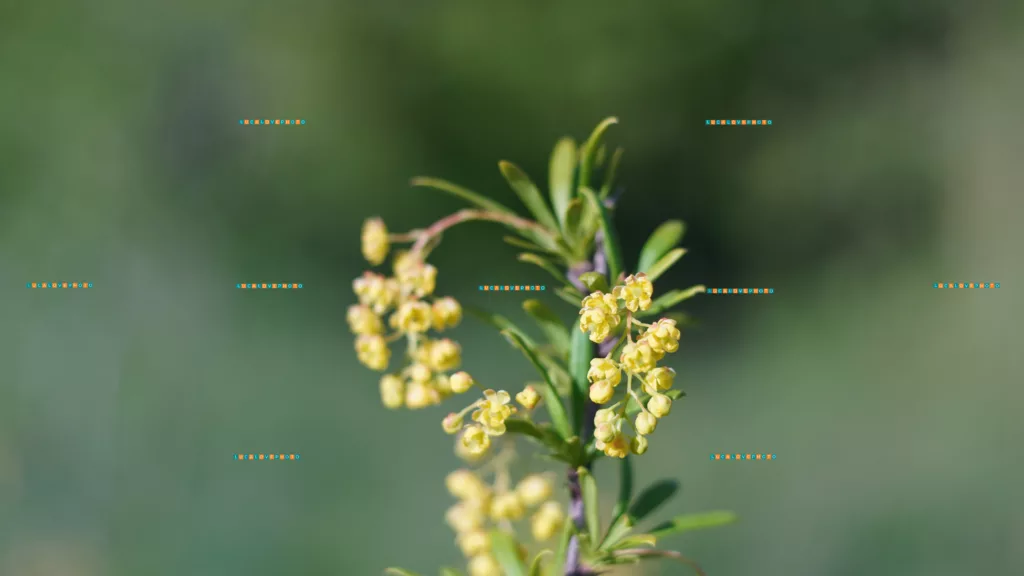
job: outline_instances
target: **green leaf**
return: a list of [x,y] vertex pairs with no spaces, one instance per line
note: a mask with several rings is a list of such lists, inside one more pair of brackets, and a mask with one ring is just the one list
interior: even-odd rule
[[568,546],[572,536],[575,531],[575,527],[572,521],[567,519],[563,524],[563,528],[562,533],[559,539],[559,543],[555,558],[555,566],[562,566],[565,564]]
[[534,319],[549,341],[563,358],[568,354],[570,343],[570,335],[561,319],[545,304],[539,300],[529,299],[522,303],[524,311]]
[[685,231],[685,224],[678,220],[669,220],[661,225],[651,234],[641,250],[637,268],[638,272],[647,273],[653,265],[680,242]]
[[555,294],[564,301],[571,305],[578,311],[580,307],[583,297],[575,288],[567,286],[563,286],[555,289]]
[[579,467],[578,473],[584,506],[584,513],[587,527],[590,538],[590,542],[595,546],[600,542],[600,518],[598,492],[596,480],[592,474],[585,467]]
[[666,254],[647,270],[647,276],[652,282],[658,278],[686,253],[686,250],[682,248],[675,248]]
[[694,296],[705,292],[706,288],[702,285],[698,285],[682,290],[673,290],[655,299],[648,310],[636,313],[638,317],[647,317],[657,315]]
[[396,576],[421,576],[420,574],[400,568],[394,567],[390,567],[385,569],[385,574]]
[[651,534],[636,534],[627,536],[618,541],[613,547],[613,549],[618,549],[642,546],[647,546],[654,547],[657,542],[657,537]]
[[533,264],[545,270],[561,283],[565,283],[566,279],[563,273],[555,264],[539,255],[533,253],[525,252],[526,253],[521,253],[516,257],[519,261]]
[[671,480],[661,480],[651,485],[642,492],[636,499],[630,508],[629,513],[637,522],[641,521],[667,501],[678,491],[679,486],[678,482]]
[[587,374],[589,370],[590,362],[593,357],[594,347],[585,332],[579,329],[579,321],[572,323],[570,349],[567,368],[574,384],[571,389],[571,405],[573,413],[574,429],[578,435],[583,430],[585,414],[585,403],[589,393],[589,385]]
[[546,384],[541,391],[544,397],[544,402],[555,429],[562,438],[568,439],[572,434],[565,408],[559,395],[556,387],[551,377],[538,358],[533,348],[516,333],[506,329],[502,333],[510,343],[521,350],[528,359],[542,375]]
[[633,521],[628,514],[624,513],[616,518],[610,526],[608,531],[600,545],[600,550],[610,550],[615,548],[616,544],[629,534],[633,527]]
[[551,156],[549,167],[549,191],[552,205],[556,216],[563,231],[568,232],[567,221],[569,207],[574,195],[573,184],[574,173],[577,160],[577,146],[572,138],[563,138],[557,142]]
[[603,135],[610,126],[618,122],[617,118],[613,117],[609,117],[604,120],[596,127],[582,147],[580,162],[579,187],[586,187],[590,186],[590,178]]
[[427,177],[416,177],[411,180],[411,186],[426,187],[446,192],[462,199],[480,208],[487,210],[509,214],[516,214],[513,210],[501,204],[473,191],[442,179]]
[[501,239],[508,244],[521,249],[529,250],[535,252],[542,252],[549,256],[555,256],[562,258],[561,253],[549,250],[534,243],[515,236],[505,236]]
[[604,250],[609,270],[609,277],[613,283],[618,281],[619,276],[623,269],[623,260],[617,235],[610,215],[603,203],[589,188],[580,188],[581,192],[596,210],[600,220],[601,228],[604,233]]
[[659,538],[678,533],[726,525],[737,521],[737,516],[731,511],[712,511],[678,516],[652,529],[651,534]]
[[499,169],[525,206],[529,209],[539,223],[554,231],[559,230],[559,225],[535,184],[520,168],[508,161],[499,161]]
[[545,549],[538,553],[533,560],[529,569],[529,576],[543,576],[543,561],[545,557],[555,554],[550,550]]
[[[632,396],[627,402],[626,415],[628,416],[632,416],[640,411],[640,406]],[[663,392],[663,394],[673,400],[675,400],[686,395],[685,392],[679,389],[670,389],[670,390]]]
[[619,471],[619,490],[618,499],[612,513],[612,518],[616,520],[627,511],[630,502],[632,498],[633,484],[633,467],[631,457],[627,455],[628,456],[620,460]]
[[595,271],[592,271],[581,274],[577,279],[586,286],[591,292],[596,291],[607,292],[609,291],[609,287],[607,279],[603,274]]
[[565,231],[564,236],[567,242],[574,247],[578,245],[580,241],[580,227],[584,204],[583,200],[579,198],[573,198],[568,204],[566,211],[564,229]]
[[440,570],[440,576],[463,576],[462,572],[453,568],[447,567],[442,567]]
[[603,200],[609,196],[614,185],[615,176],[624,151],[621,147],[617,148],[611,159],[609,166],[605,173],[605,179],[599,194],[599,198]]
[[506,576],[526,576],[526,569],[520,557],[517,542],[508,534],[501,531],[492,531],[490,534],[492,552],[495,559],[502,569],[502,573]]

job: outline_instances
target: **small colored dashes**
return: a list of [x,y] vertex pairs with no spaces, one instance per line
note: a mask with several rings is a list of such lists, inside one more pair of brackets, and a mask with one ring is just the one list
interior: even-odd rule
[[735,119],[725,120],[709,120],[704,121],[706,125],[726,126],[724,125],[733,126],[763,126],[772,125],[772,120],[739,120]]
[[236,289],[252,289],[256,290],[269,289],[302,289],[304,284],[286,283],[243,283],[241,284],[236,284]]
[[479,287],[479,291],[542,291],[546,290],[546,286],[542,285],[484,285]]
[[772,288],[706,288],[706,294],[774,294],[774,289]]
[[256,454],[250,453],[248,454],[234,454],[234,460],[239,461],[257,461],[270,460],[274,461],[283,460],[290,460],[292,461],[301,459],[299,454]]
[[943,289],[961,289],[965,288],[976,289],[974,288],[983,289],[987,288],[989,289],[1001,287],[999,283],[976,283],[973,282],[969,283],[934,283],[932,288]]
[[710,460],[748,460],[746,461],[754,460],[758,461],[765,460],[776,460],[776,454],[754,454],[750,453],[726,454],[715,453],[710,455]]
[[302,119],[276,119],[272,120],[266,119],[243,119],[238,121],[240,125],[306,125],[306,120]]
[[88,282],[26,282],[26,288],[35,289],[76,289],[81,288],[85,289],[93,287],[93,284]]

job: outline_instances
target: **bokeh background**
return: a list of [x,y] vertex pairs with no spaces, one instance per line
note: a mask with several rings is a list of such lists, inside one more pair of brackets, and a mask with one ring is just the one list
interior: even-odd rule
[[[189,576],[371,575],[396,564],[429,574],[459,558],[441,515],[449,504],[442,478],[457,462],[438,424],[443,412],[391,413],[379,406],[375,375],[357,365],[344,319],[352,279],[362,271],[357,229],[365,216],[382,215],[393,230],[420,226],[459,207],[457,200],[407,185],[413,175],[445,176],[509,204],[515,201],[495,168],[499,158],[513,160],[542,182],[554,140],[567,134],[582,138],[607,114],[621,118],[609,140],[626,148],[618,224],[631,264],[646,235],[666,217],[686,219],[688,255],[662,285],[771,286],[772,297],[696,297],[686,309],[697,318],[674,365],[689,396],[659,430],[637,468],[640,479],[679,478],[684,488],[662,515],[730,508],[743,517],[736,525],[667,542],[700,561],[712,576],[1024,574],[1022,367],[1021,162],[1024,158],[1024,21],[1021,3],[906,2],[515,2],[281,2],[104,0],[94,3],[7,2],[0,7],[0,404],[0,573],[10,576]],[[547,283],[543,273],[517,261],[496,227],[470,223],[449,233],[436,255],[440,292],[520,318],[517,294],[479,294],[483,283]],[[534,374],[495,332],[467,320],[458,331],[468,370],[496,386],[516,387]],[[302,453],[301,463],[241,465],[230,458],[238,451]],[[771,463],[709,463],[712,452],[775,452]],[[772,118],[771,128],[708,128],[704,118]],[[25,281],[93,281],[93,291],[30,291]],[[303,282],[302,292],[240,292],[236,282]],[[1000,281],[999,291],[938,291],[937,281]],[[241,127],[239,118],[307,118],[303,127]],[[683,574],[676,566],[650,566],[645,574]],[[574,311],[548,298],[569,319]]]

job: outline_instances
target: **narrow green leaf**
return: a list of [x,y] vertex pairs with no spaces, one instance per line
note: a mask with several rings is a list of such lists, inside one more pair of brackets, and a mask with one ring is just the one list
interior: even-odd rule
[[636,564],[640,563],[641,559],[638,555],[626,554],[624,555],[616,555],[607,560],[605,563],[609,565],[615,565]]
[[536,348],[536,343],[524,332],[515,324],[503,316],[493,313],[471,306],[464,306],[464,310],[469,314],[490,325],[498,329],[500,332],[509,331],[514,333],[532,348]]
[[442,567],[440,571],[440,576],[464,576],[462,572],[453,568],[447,567]]
[[587,527],[590,537],[590,541],[595,547],[600,541],[600,518],[598,492],[596,480],[592,474],[585,467],[579,467],[578,472],[582,496],[584,504],[584,513]]
[[570,343],[570,335],[563,322],[548,306],[539,300],[529,299],[522,303],[524,311],[534,319],[549,341],[563,358],[568,354]]
[[[627,403],[626,414],[628,416],[632,416],[639,412],[640,408],[634,398],[630,397]],[[671,389],[663,393],[663,394],[673,400],[675,400],[686,395],[685,392],[679,389]]]
[[623,513],[616,518],[610,526],[608,531],[600,545],[600,550],[610,550],[615,548],[617,543],[630,533],[633,527],[633,522],[628,513]]
[[575,529],[574,523],[568,520],[563,523],[563,528],[562,533],[559,539],[559,544],[556,552],[555,561],[555,567],[561,566],[565,565],[568,546]]
[[507,432],[511,434],[517,434],[529,437],[549,449],[554,453],[565,455],[570,451],[565,440],[547,424],[538,425],[528,420],[513,417],[509,418],[505,421]]
[[583,200],[579,198],[573,198],[569,203],[566,210],[564,232],[563,236],[568,244],[576,250],[580,250],[582,241],[581,234],[581,220],[583,212],[584,204]]
[[501,239],[508,244],[521,249],[529,250],[535,252],[542,252],[549,256],[556,256],[560,258],[563,256],[558,252],[551,251],[534,243],[515,236],[505,236]]
[[559,225],[537,187],[527,175],[520,168],[508,161],[500,161],[499,169],[525,206],[529,209],[539,223],[554,231],[559,230]]
[[543,562],[546,557],[555,555],[551,550],[544,549],[538,553],[533,560],[529,569],[529,576],[543,576]]
[[657,537],[652,534],[636,534],[634,535],[630,535],[623,538],[613,546],[613,549],[619,549],[640,546],[647,546],[654,547],[657,542]]
[[506,576],[527,576],[526,569],[520,556],[518,546],[515,540],[507,533],[500,531],[492,531],[490,535],[492,552],[495,559],[502,569],[502,573]]
[[420,574],[400,568],[394,567],[390,567],[385,569],[385,574],[396,576],[421,576]]
[[574,173],[577,161],[577,146],[572,138],[563,138],[557,142],[551,156],[549,167],[549,192],[554,212],[564,232],[568,232],[567,221],[569,208],[574,194],[573,183]]
[[603,203],[589,188],[580,188],[581,192],[596,210],[600,220],[601,228],[604,233],[604,250],[608,264],[609,274],[612,283],[617,282],[620,274],[623,269],[623,261],[616,231],[610,215]]
[[613,188],[617,170],[624,152],[622,147],[616,149],[610,161],[610,163],[605,173],[605,179],[599,194],[600,199],[604,200],[609,196]]
[[565,283],[566,279],[563,273],[555,264],[539,255],[532,253],[527,252],[518,254],[517,258],[519,261],[533,264],[543,269],[554,277],[561,284]]
[[648,310],[637,313],[637,317],[647,317],[657,315],[694,296],[705,292],[706,288],[702,285],[698,285],[682,290],[673,290],[655,299]]
[[568,364],[568,370],[573,382],[571,390],[571,405],[573,413],[574,429],[578,435],[583,429],[585,413],[585,403],[589,393],[589,384],[587,376],[591,359],[594,353],[594,346],[585,333],[579,329],[579,321],[572,322],[570,348]]
[[628,456],[620,460],[619,473],[619,492],[617,501],[613,509],[612,518],[616,520],[627,511],[630,502],[632,498],[633,484],[633,468],[631,456]]
[[519,335],[514,332],[506,330],[502,333],[510,343],[521,350],[528,359],[542,375],[546,384],[541,391],[544,397],[544,402],[555,429],[562,438],[568,439],[572,434],[565,408],[559,395],[557,389],[548,372],[541,363],[533,349]]
[[555,289],[555,294],[564,301],[571,305],[578,311],[580,307],[583,297],[575,288],[566,286]]
[[642,492],[633,503],[629,511],[630,516],[637,522],[641,521],[667,501],[676,493],[679,487],[678,481],[670,480],[661,480],[651,485]]
[[650,533],[659,538],[678,533],[721,526],[733,523],[737,520],[737,516],[731,511],[712,511],[701,513],[691,514],[678,516],[654,528]]
[[509,214],[516,214],[513,210],[480,194],[445,180],[431,177],[416,177],[411,180],[411,185],[418,187],[427,187],[446,192],[462,199],[476,206],[487,210]]
[[607,279],[603,274],[595,271],[592,271],[581,274],[577,279],[586,286],[591,292],[596,291],[607,292],[609,291],[609,287]]
[[647,270],[647,276],[652,282],[658,278],[680,259],[687,251],[682,248],[675,248],[666,254]]
[[670,250],[676,247],[681,240],[685,231],[685,224],[678,220],[669,220],[662,224],[651,234],[641,250],[636,271],[645,273]]
[[612,125],[618,122],[617,118],[609,117],[602,121],[594,130],[588,139],[583,145],[581,150],[579,184],[580,187],[586,187],[590,186],[590,179],[602,138],[606,130]]

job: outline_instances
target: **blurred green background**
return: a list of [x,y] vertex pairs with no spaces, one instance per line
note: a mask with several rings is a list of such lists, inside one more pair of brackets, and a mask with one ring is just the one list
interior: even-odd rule
[[[0,292],[0,573],[8,576],[374,574],[394,564],[429,573],[460,558],[441,516],[450,502],[442,478],[457,463],[438,423],[445,409],[393,414],[380,407],[375,375],[357,364],[344,319],[352,279],[362,271],[357,229],[364,217],[381,214],[393,230],[420,226],[459,207],[456,200],[406,184],[419,173],[448,178],[512,204],[495,162],[509,158],[544,182],[549,151],[560,135],[582,137],[607,114],[622,119],[609,138],[626,148],[618,226],[632,264],[645,236],[667,217],[686,219],[688,255],[660,286],[775,287],[772,297],[697,297],[686,308],[701,324],[687,333],[674,365],[689,396],[659,430],[638,466],[639,478],[678,477],[684,488],[663,514],[726,508],[741,514],[740,524],[671,541],[714,576],[1024,574],[1022,300],[1020,163],[1024,156],[1024,20],[1021,3],[894,2],[516,2],[278,2],[105,0],[91,4],[7,2],[0,10]],[[517,262],[495,226],[470,223],[451,232],[435,255],[441,293],[518,316],[519,295],[478,293],[479,283],[547,283],[539,271]],[[488,384],[511,389],[534,377],[528,364],[494,332],[468,320],[454,334],[464,347],[466,369]],[[242,465],[230,459],[239,451],[302,453],[301,463]],[[771,464],[708,462],[712,452],[775,452]],[[705,128],[704,118],[772,118],[772,128]],[[26,291],[25,281],[93,281],[90,291]],[[302,292],[240,292],[235,283],[302,281]],[[1000,281],[994,291],[934,291],[937,281]],[[241,127],[239,118],[307,118],[304,127]],[[646,574],[678,574],[682,569],[651,565]]]

